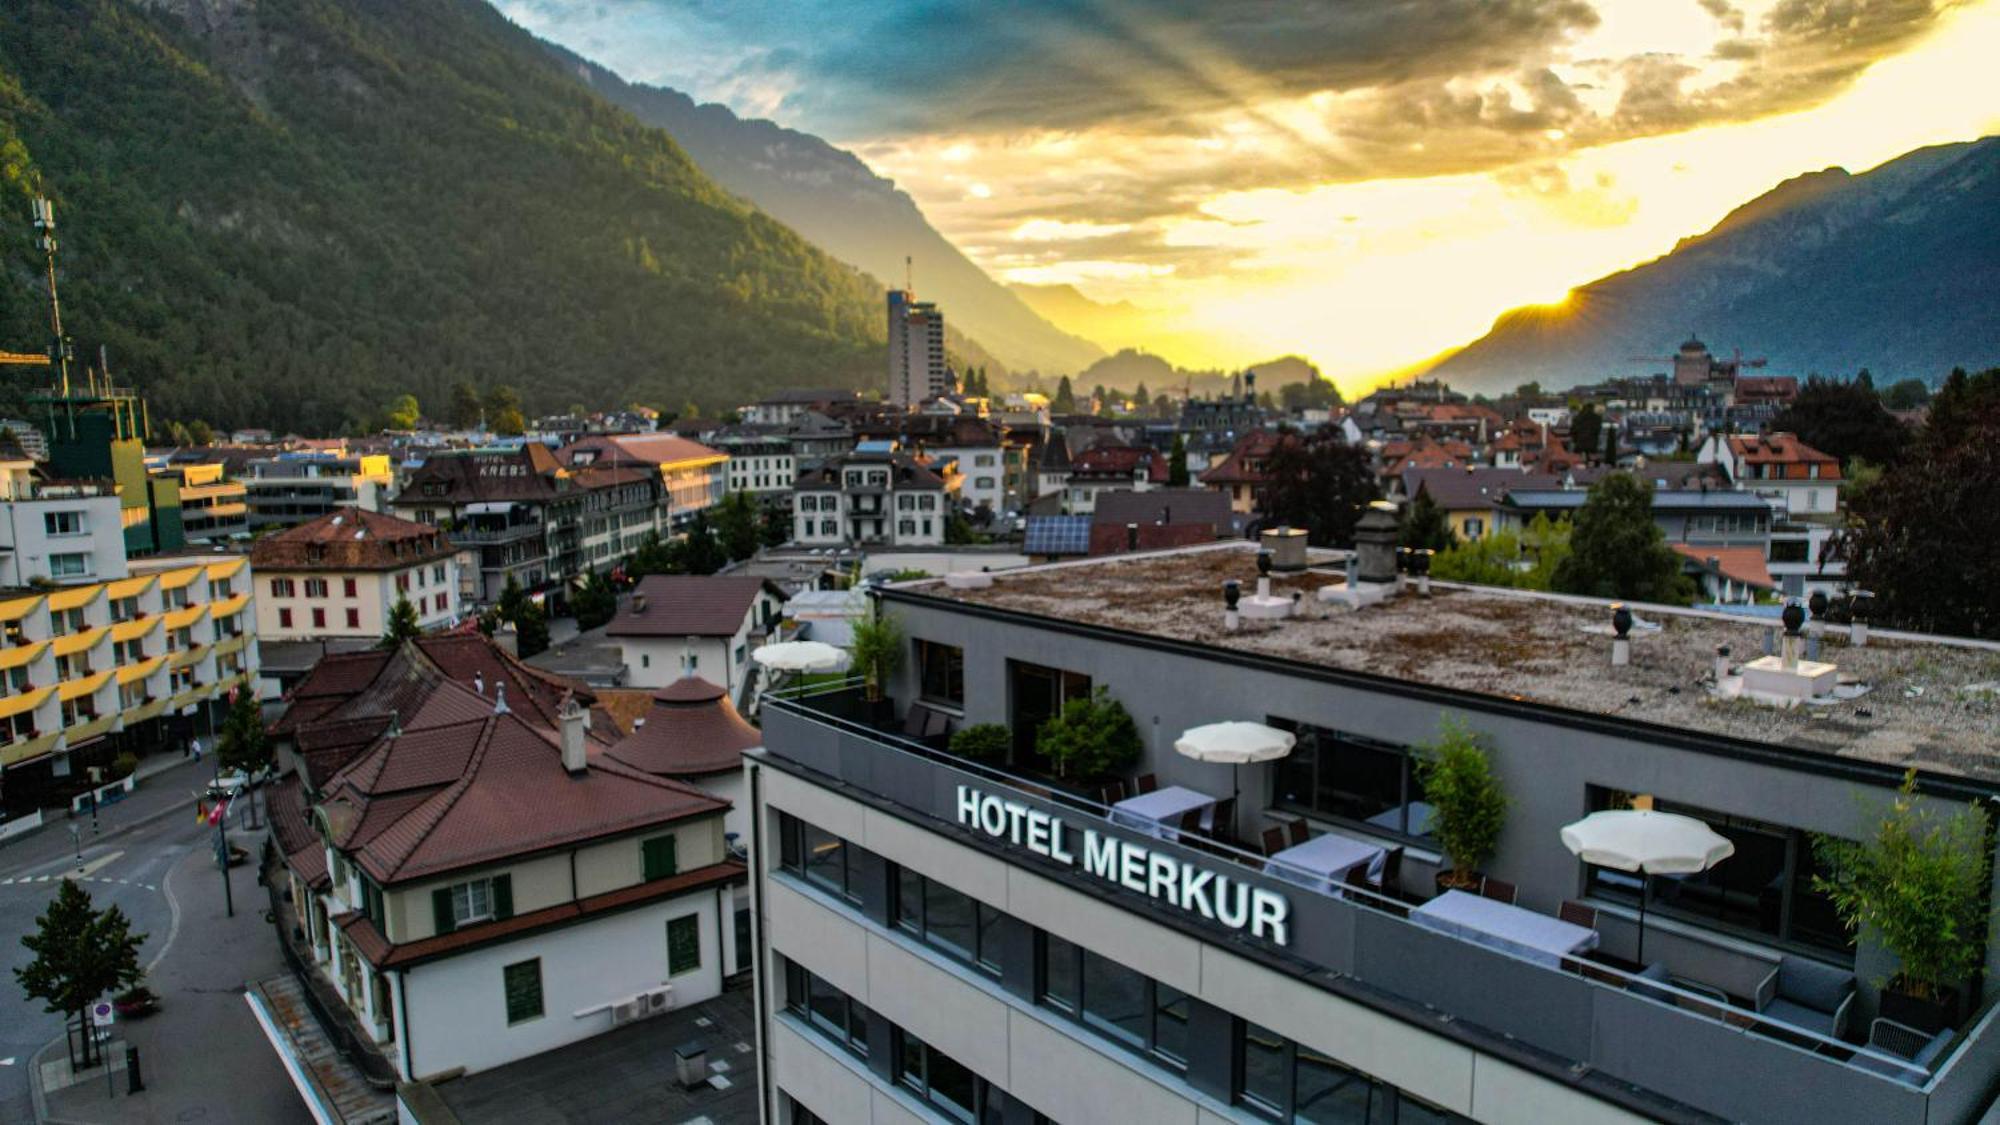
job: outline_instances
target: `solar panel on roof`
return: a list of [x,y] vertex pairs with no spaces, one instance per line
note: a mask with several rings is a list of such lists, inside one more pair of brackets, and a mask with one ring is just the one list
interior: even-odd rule
[[1062,516],[1033,516],[1029,518],[1024,537],[1024,551],[1031,555],[1088,555],[1091,520],[1089,516],[1066,515]]

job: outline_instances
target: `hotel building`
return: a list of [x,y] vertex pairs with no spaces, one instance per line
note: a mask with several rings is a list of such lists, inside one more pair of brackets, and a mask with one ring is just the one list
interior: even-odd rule
[[[1989,1108],[2000,1060],[1991,977],[2000,949],[1985,926],[1982,963],[1938,1026],[1907,1035],[1878,1021],[1913,1019],[1881,985],[1898,967],[1873,934],[1849,935],[1816,885],[1815,835],[1864,839],[1910,768],[1920,804],[1947,813],[2000,796],[2000,749],[1987,692],[1995,645],[1831,627],[1809,640],[1816,659],[1760,658],[1767,622],[1644,605],[1631,638],[1614,641],[1612,609],[1601,601],[1432,583],[1427,597],[1403,586],[1374,543],[1360,557],[1352,589],[1330,555],[1226,611],[1224,582],[1256,587],[1256,553],[1240,543],[888,585],[877,596],[908,639],[882,703],[839,689],[762,701],[764,746],[747,752],[763,1113],[769,1122],[1249,1122],[1856,1121],[1900,1125],[1977,1121]],[[1476,735],[1508,800],[1505,825],[1477,892],[1439,892],[1440,853],[1416,758],[1450,723]],[[1698,818],[1731,842],[1735,853],[1701,874],[1645,879],[1583,863],[1560,842],[1559,829],[1595,811],[1642,806]],[[1128,710],[1144,749],[1130,771],[1083,786],[1056,775],[1035,732],[1067,702],[1098,692]],[[1290,730],[1297,742],[1282,759],[1232,767],[1180,755],[1181,732],[1230,719]],[[975,762],[947,749],[951,729],[987,722],[1010,729],[1008,751]],[[1829,667],[1803,699],[1782,700],[1789,674]],[[1296,840],[1337,865],[1283,858]]]

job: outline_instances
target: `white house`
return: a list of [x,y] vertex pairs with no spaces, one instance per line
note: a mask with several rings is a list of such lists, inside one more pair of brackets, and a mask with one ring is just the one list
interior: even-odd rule
[[660,688],[690,674],[718,683],[731,698],[747,701],[746,688],[752,680],[749,649],[779,622],[786,593],[768,579],[743,576],[652,575],[644,578],[606,629],[606,636],[618,643],[630,687]]
[[892,447],[873,449],[866,446],[800,474],[794,488],[794,541],[805,546],[879,544],[904,547],[942,545],[953,493],[961,478],[949,469],[942,473],[925,462],[893,449],[893,443],[868,443]]
[[385,633],[396,601],[406,598],[416,611],[419,628],[430,630],[457,624],[461,615],[461,554],[445,534],[432,526],[357,508],[343,508],[255,542],[251,557],[263,589],[257,605],[259,635],[272,640],[303,640],[336,637],[379,637]]
[[1830,516],[1838,510],[1840,488],[1843,482],[1839,459],[1808,446],[1793,433],[1752,434],[1748,435],[1714,434],[1704,441],[1697,453],[1697,462],[1720,464],[1738,489],[1753,492],[1778,504],[1782,511],[1792,516]]

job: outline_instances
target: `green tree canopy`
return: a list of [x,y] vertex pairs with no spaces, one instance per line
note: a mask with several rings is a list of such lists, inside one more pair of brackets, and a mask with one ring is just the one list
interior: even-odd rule
[[1664,534],[1652,516],[1652,486],[1627,472],[1612,472],[1593,485],[1574,522],[1569,555],[1554,572],[1553,585],[1560,592],[1599,597],[1679,605],[1690,602],[1693,586],[1681,572],[1681,557],[1666,545]]
[[1893,384],[1881,392],[1881,401],[1884,407],[1890,410],[1908,410],[1920,407],[1929,402],[1932,396],[1929,385],[1921,379],[1907,378]]
[[750,492],[738,491],[727,494],[716,508],[715,530],[725,553],[731,562],[751,558],[760,545],[759,502]]
[[602,575],[594,572],[586,575],[570,598],[570,606],[580,631],[592,630],[608,623],[616,613],[617,595],[609,580]]
[[223,766],[251,774],[271,766],[274,759],[274,752],[262,714],[262,704],[253,690],[239,686],[232,694],[231,704],[217,737],[216,751]]
[[1910,434],[1883,406],[1872,385],[1861,380],[1843,381],[1810,376],[1794,401],[1771,422],[1772,431],[1796,433],[1804,443],[1845,463],[1857,457],[1879,464],[1891,463],[1901,454]]
[[390,612],[384,633],[379,642],[379,648],[397,648],[404,641],[421,637],[422,631],[416,609],[406,596],[399,595]]
[[1065,375],[1060,378],[1057,390],[1051,404],[1052,412],[1059,414],[1075,413],[1076,406],[1073,389],[1069,377]]
[[1177,431],[1174,436],[1169,453],[1169,471],[1168,488],[1188,488],[1190,483],[1190,473],[1188,465],[1185,437]]
[[1405,510],[1399,537],[1401,547],[1416,549],[1428,549],[1441,552],[1447,550],[1456,544],[1457,538],[1450,524],[1447,513],[1435,503],[1427,487],[1420,485],[1418,493]]
[[[132,933],[129,920],[116,904],[102,911],[96,910],[88,893],[73,880],[65,878],[58,882],[55,897],[37,920],[37,929],[20,940],[34,956],[30,962],[13,970],[28,999],[44,1001],[45,1011],[65,1014],[83,1021],[90,1005],[138,982],[143,976],[137,953],[146,935]],[[94,1057],[94,1048],[85,1035],[84,1060],[88,1065]]]
[[1570,448],[1576,454],[1587,459],[1595,456],[1601,447],[1603,419],[1594,403],[1587,403],[1570,420]]
[[1307,439],[1285,431],[1266,463],[1265,515],[1278,522],[1307,529],[1310,544],[1325,547],[1352,547],[1355,527],[1367,504],[1380,495],[1366,452],[1341,440],[1337,432],[1323,433]]
[[484,412],[478,391],[470,381],[461,380],[454,383],[451,390],[450,420],[454,426],[469,429],[478,425]]
[[406,393],[395,397],[384,409],[384,420],[387,428],[394,430],[414,430],[422,417],[416,396]]
[[495,387],[489,392],[485,405],[487,424],[494,433],[504,436],[516,436],[525,432],[526,422],[519,394],[512,386],[503,384]]

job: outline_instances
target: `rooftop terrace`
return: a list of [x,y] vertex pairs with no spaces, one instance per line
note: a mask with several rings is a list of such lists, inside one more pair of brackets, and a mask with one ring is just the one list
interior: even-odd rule
[[1237,578],[1248,596],[1256,586],[1255,544],[1238,543],[996,572],[986,589],[951,589],[938,579],[898,585],[899,590],[1067,622],[1102,627],[1574,711],[2000,783],[2000,644],[1875,631],[1857,648],[1843,626],[1827,626],[1820,659],[1838,665],[1844,699],[1783,708],[1714,694],[1712,670],[1717,646],[1728,644],[1736,665],[1763,655],[1767,620],[1639,605],[1628,666],[1612,667],[1608,604],[1597,600],[1433,582],[1429,599],[1412,592],[1357,611],[1317,601],[1319,588],[1344,580],[1334,553],[1316,552],[1308,572],[1271,576],[1275,596],[1301,595],[1295,616],[1273,621],[1244,619],[1234,633],[1224,630],[1222,583]]

